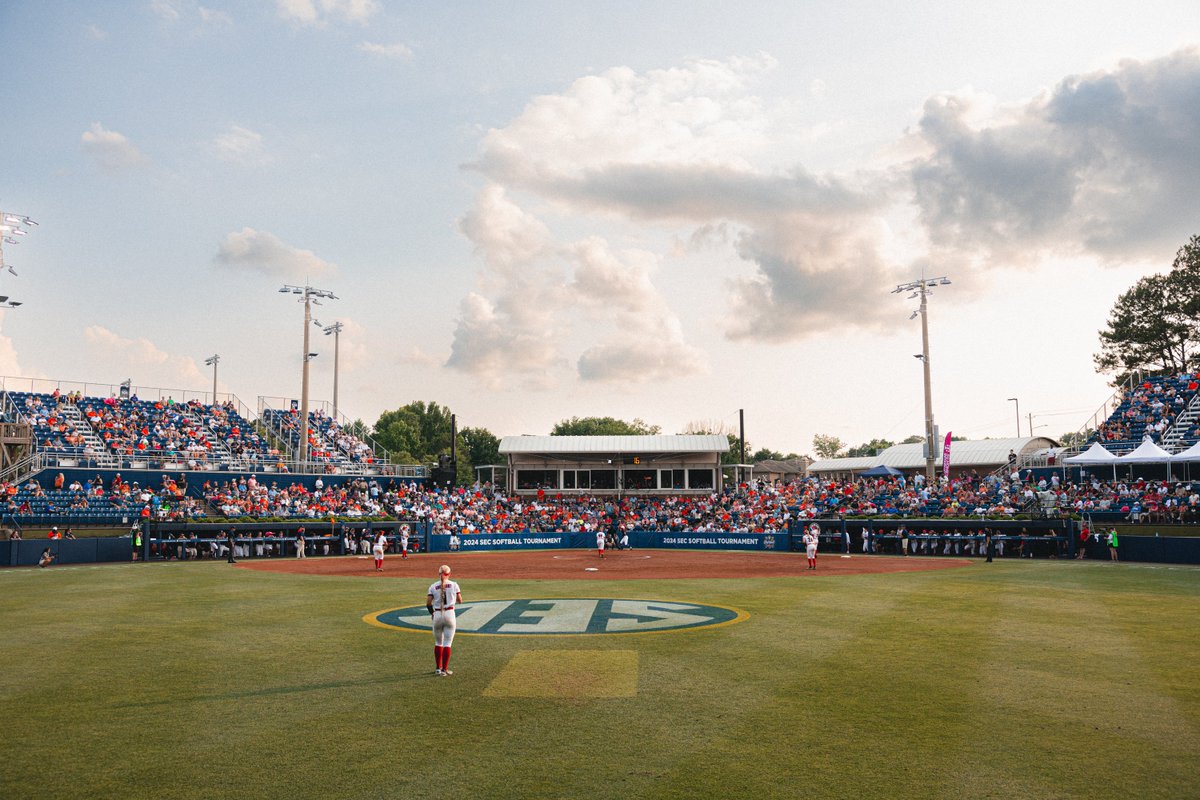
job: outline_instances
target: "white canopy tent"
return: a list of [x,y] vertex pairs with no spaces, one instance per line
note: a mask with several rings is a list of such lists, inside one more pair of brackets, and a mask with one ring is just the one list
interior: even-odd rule
[[1172,459],[1171,454],[1147,438],[1136,449],[1127,454],[1121,456],[1116,459],[1117,463],[1143,464],[1152,463],[1169,463]]
[[1200,440],[1190,447],[1178,453],[1171,456],[1172,463],[1187,462],[1200,462]]
[[1103,447],[1099,442],[1095,442],[1089,449],[1075,456],[1068,457],[1063,459],[1064,464],[1087,466],[1112,465],[1114,483],[1116,476],[1116,465],[1118,457]]

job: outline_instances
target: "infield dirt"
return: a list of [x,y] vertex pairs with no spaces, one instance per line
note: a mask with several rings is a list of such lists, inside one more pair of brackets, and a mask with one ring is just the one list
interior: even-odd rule
[[825,554],[819,557],[817,570],[808,570],[803,553],[657,550],[608,551],[602,560],[594,551],[566,550],[540,550],[536,551],[499,551],[464,553],[421,553],[403,560],[396,556],[386,558],[383,572],[376,572],[371,556],[357,556],[267,560],[239,563],[240,567],[253,570],[322,576],[355,576],[367,578],[436,578],[438,564],[450,564],[456,579],[508,579],[585,580],[735,578],[809,576],[815,577],[923,571],[973,565],[971,559],[943,558]]

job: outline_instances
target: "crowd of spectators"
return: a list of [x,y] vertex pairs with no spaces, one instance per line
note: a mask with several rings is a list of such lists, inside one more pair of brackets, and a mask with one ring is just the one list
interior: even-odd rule
[[155,486],[124,481],[120,476],[67,481],[61,472],[45,485],[32,479],[20,484],[0,484],[6,518],[14,521],[103,519],[106,514],[165,521],[217,518],[353,520],[363,518],[428,522],[433,532],[463,536],[490,533],[640,530],[716,532],[780,532],[805,519],[863,518],[979,520],[1105,514],[1137,522],[1188,524],[1200,522],[1200,482],[1138,479],[1111,481],[1094,475],[1068,484],[1056,472],[1042,471],[1040,478],[1027,471],[1002,477],[967,474],[929,486],[919,476],[845,480],[808,478],[776,483],[753,480],[721,491],[694,495],[630,496],[566,495],[543,489],[534,494],[511,495],[489,484],[450,488],[386,478],[364,477],[326,482],[319,476],[310,484],[277,476],[266,480],[250,474],[224,480],[209,478],[189,493],[185,472],[174,478],[164,474]]
[[[232,400],[210,405],[194,400],[181,404],[170,398],[155,400],[142,400],[136,397],[85,397],[80,392],[64,394],[57,390],[47,394],[9,392],[16,412],[31,424],[40,449],[72,455],[98,456],[105,452],[124,459],[149,458],[181,462],[193,468],[212,461],[239,463],[252,468],[257,464],[280,467],[285,459],[239,412]],[[92,447],[83,432],[90,427],[103,445],[101,452]],[[66,412],[68,406],[78,409],[78,418]]]
[[204,498],[218,513],[233,517],[359,518],[364,517],[428,521],[434,533],[459,534],[568,531],[587,532],[611,529],[714,532],[733,531],[765,532],[787,530],[794,520],[846,517],[985,519],[1114,513],[1133,521],[1192,523],[1200,520],[1200,484],[1139,478],[1114,482],[1090,476],[1080,483],[1064,483],[1057,473],[1035,479],[1029,472],[1001,478],[969,474],[932,486],[903,476],[866,480],[825,480],[814,477],[781,483],[752,481],[723,491],[699,495],[635,496],[564,495],[543,490],[534,495],[510,495],[489,484],[452,488],[427,487],[413,482],[362,478],[326,487],[319,478],[314,489],[259,480],[252,476],[223,482],[209,481],[203,487]]
[[[1114,452],[1132,449],[1146,439],[1161,443],[1164,435],[1200,389],[1200,374],[1183,373],[1179,375],[1148,378],[1128,390],[1109,418],[1099,425],[1093,439]],[[1186,445],[1200,439],[1200,426],[1186,432],[1183,441]]]
[[119,473],[106,483],[99,474],[93,479],[67,481],[61,472],[53,478],[48,488],[32,478],[20,484],[1,483],[0,490],[4,498],[4,519],[17,522],[45,521],[51,523],[57,519],[69,519],[105,523],[114,517],[177,521],[200,519],[208,515],[206,503],[200,498],[188,495],[186,478],[182,475],[177,479],[164,475],[158,487],[123,480]]
[[[374,464],[375,456],[371,446],[344,428],[340,423],[322,410],[309,412],[309,422],[307,432],[308,454],[309,460],[320,463],[333,464],[355,463],[360,464]],[[298,447],[300,442],[300,416],[297,409],[286,410],[264,409],[263,418],[278,431],[292,447]]]

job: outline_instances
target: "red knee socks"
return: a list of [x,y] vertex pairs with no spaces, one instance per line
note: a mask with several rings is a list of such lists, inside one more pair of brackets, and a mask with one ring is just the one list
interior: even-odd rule
[[447,669],[452,649],[448,646],[442,646],[434,645],[435,655],[435,663],[436,669],[441,670]]

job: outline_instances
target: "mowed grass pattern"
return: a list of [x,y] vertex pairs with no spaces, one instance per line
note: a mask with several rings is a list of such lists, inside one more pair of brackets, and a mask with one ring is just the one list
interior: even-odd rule
[[[0,796],[18,798],[374,798],[442,796],[460,798],[894,798],[1172,798],[1200,796],[1196,755],[1200,747],[1200,569],[1100,563],[1009,562],[924,573],[750,580],[469,582],[462,587],[467,600],[575,596],[655,599],[734,606],[750,613],[746,621],[718,628],[639,636],[561,637],[466,637],[455,639],[452,678],[434,678],[430,635],[381,629],[361,621],[366,612],[422,603],[437,562],[424,557],[407,563],[408,579],[317,578],[241,570],[218,563],[132,565],[0,571],[1,666],[5,747],[0,762]],[[488,696],[499,675],[514,694],[523,694],[511,669],[544,651],[546,668],[590,662],[635,664],[634,696],[588,696],[575,689],[566,696]]]

